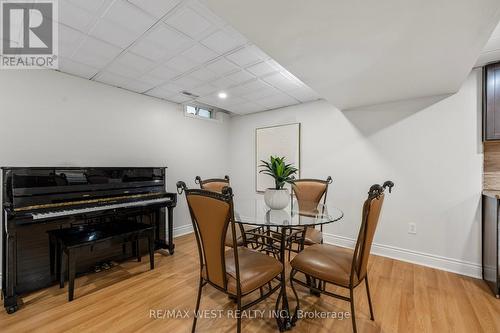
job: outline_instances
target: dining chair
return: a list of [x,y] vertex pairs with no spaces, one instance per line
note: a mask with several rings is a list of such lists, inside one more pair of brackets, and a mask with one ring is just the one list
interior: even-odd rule
[[[308,288],[316,288],[311,281],[316,280],[320,281],[319,287],[314,291],[350,302],[353,332],[357,332],[356,325],[354,299],[354,290],[360,283],[365,282],[371,320],[374,320],[373,310],[368,281],[367,265],[375,232],[379,219],[384,197],[384,190],[388,187],[390,193],[394,185],[393,181],[386,181],[382,186],[377,184],[371,186],[368,193],[368,197],[364,203],[362,211],[362,220],[356,244],[354,250],[326,244],[316,244],[306,248],[291,260],[290,284],[295,293],[294,282]],[[331,284],[349,289],[350,293],[349,297],[326,291],[326,284]],[[298,271],[302,273],[307,277],[306,283],[294,277]]]
[[[200,176],[196,176],[195,183],[199,184],[200,188],[204,190],[222,193],[222,188],[230,186],[230,181],[229,176],[225,175],[224,178],[214,178],[203,180]],[[237,242],[238,246],[246,246],[247,242],[246,238],[245,231],[242,225],[238,224],[236,230]],[[228,228],[226,235],[225,242],[226,246],[231,247],[232,245],[232,238],[231,229]]]
[[[297,203],[299,207],[300,215],[307,215],[309,211],[312,214],[316,214],[318,205],[322,203],[325,205],[329,186],[333,181],[329,175],[326,180],[316,179],[295,179],[291,185],[292,191],[291,200],[293,206],[293,197],[295,196]],[[323,226],[321,225],[319,230],[314,227],[306,227],[305,233],[297,232],[291,234],[288,243],[288,255],[290,259],[290,252],[298,252],[302,251],[305,245],[323,244]],[[294,245],[296,245],[297,249],[293,249]]]
[[195,183],[199,184],[200,188],[206,190],[222,193],[222,188],[230,186],[230,179],[228,175],[225,175],[224,178],[214,178],[202,180],[201,176],[196,176],[195,181]]
[[[221,193],[199,189],[188,189],[183,181],[179,181],[176,186],[179,194],[185,193],[190,213],[198,248],[200,265],[200,278],[195,313],[199,311],[202,290],[205,285],[209,284],[230,297],[235,298],[239,312],[245,310],[267,298],[280,288],[280,276],[284,266],[276,259],[272,257],[245,247],[238,246],[235,234],[235,229],[232,188],[224,187]],[[232,248],[226,250],[224,235],[229,227],[232,231]],[[260,290],[260,297],[242,305],[242,298],[256,291]],[[241,332],[241,316],[237,317],[237,333]],[[195,314],[193,321],[192,332],[196,330],[197,318]],[[279,283],[272,287],[272,281]],[[263,291],[267,288],[267,292]]]

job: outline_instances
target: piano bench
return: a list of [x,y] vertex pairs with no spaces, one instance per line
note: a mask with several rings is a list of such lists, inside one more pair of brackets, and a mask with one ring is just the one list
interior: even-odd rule
[[154,269],[154,226],[152,225],[127,221],[119,222],[104,223],[93,225],[88,225],[48,231],[50,243],[50,264],[51,274],[54,275],[54,258],[56,274],[59,278],[60,288],[64,288],[65,278],[65,273],[62,268],[64,260],[64,253],[67,257],[67,270],[69,286],[68,291],[68,300],[72,301],[74,297],[74,282],[76,274],[76,265],[78,250],[87,247],[91,248],[97,244],[104,245],[126,244],[128,242],[132,242],[135,255],[137,256],[138,261],[140,261],[139,239],[143,238],[147,238],[150,261],[150,269]]

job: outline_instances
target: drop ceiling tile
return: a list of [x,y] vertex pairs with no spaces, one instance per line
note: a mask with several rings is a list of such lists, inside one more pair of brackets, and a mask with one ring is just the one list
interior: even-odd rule
[[153,28],[142,38],[137,41],[130,49],[135,53],[155,61],[159,61],[168,57],[170,57],[184,50],[194,43],[192,40],[173,30],[162,24],[158,24]]
[[163,81],[166,81],[170,79],[180,75],[181,73],[163,64],[159,66],[154,68],[150,73],[151,74],[158,77],[163,79]]
[[171,68],[180,72],[185,72],[197,66],[197,63],[194,62],[185,57],[181,56],[176,56],[171,59],[165,63],[166,66]]
[[290,77],[288,77],[283,74],[279,72],[263,77],[262,80],[281,90],[285,91],[294,90],[299,88],[303,85],[299,82],[300,81],[294,80]]
[[168,91],[172,94],[171,95],[179,93],[183,90],[183,88],[171,82],[169,82],[155,88],[154,90],[159,90]]
[[246,68],[249,72],[257,76],[263,76],[279,70],[274,64],[269,61],[264,61]]
[[225,25],[225,23],[220,17],[215,14],[204,4],[205,0],[194,0],[190,1],[189,7],[194,10],[199,14],[212,23],[213,26],[218,27]]
[[268,88],[256,90],[246,94],[243,94],[243,97],[251,101],[259,100],[260,99],[281,93],[280,91],[273,87],[268,87]]
[[239,95],[245,95],[259,90],[268,89],[270,88],[270,86],[260,80],[253,80],[235,87],[231,88],[231,90],[235,93]]
[[97,19],[96,15],[78,6],[71,2],[67,1],[60,1],[58,9],[59,13],[58,22],[59,22],[85,33],[91,28]]
[[240,84],[246,82],[255,78],[256,77],[244,70],[242,70],[228,75],[225,77],[238,84]]
[[242,104],[248,101],[238,96],[235,96],[228,93],[228,95],[226,99],[219,99],[218,101],[218,105],[224,108],[229,106]]
[[202,84],[202,82],[193,77],[189,76],[191,75],[187,75],[173,81],[171,82],[174,84],[178,86],[182,87],[183,90],[188,90],[194,87],[198,86]]
[[220,100],[220,99],[213,94],[208,94],[210,95],[199,97],[201,98],[196,98],[196,101],[207,105],[219,107],[218,104]]
[[268,58],[266,55],[255,46],[251,45],[237,51],[226,56],[226,58],[241,67],[245,67],[252,64],[259,62]]
[[234,105],[230,107],[229,106],[229,111],[231,111],[237,114],[245,114],[259,111],[263,109],[263,106],[256,103],[250,102],[245,102],[245,103]]
[[60,57],[59,60],[59,67],[60,71],[78,76],[84,78],[89,79],[95,75],[99,70],[96,68],[79,63],[66,58]]
[[210,70],[220,76],[224,75],[237,70],[241,68],[235,65],[223,58],[221,58],[217,60],[206,65],[206,68]]
[[139,77],[139,80],[145,83],[147,83],[154,87],[158,86],[166,82],[167,80],[160,76],[155,75],[153,72],[149,72]]
[[114,45],[122,48],[126,48],[142,34],[142,32],[135,32],[125,27],[123,27],[104,19],[100,19],[91,30],[88,34],[92,36],[100,39]]
[[152,96],[154,97],[166,99],[171,96],[176,95],[176,93],[169,90],[161,87],[158,87],[146,92],[146,95]]
[[170,101],[177,103],[183,103],[191,100],[193,99],[182,94],[176,94],[166,98]]
[[130,52],[127,52],[122,54],[109,65],[106,69],[106,71],[128,77],[132,78],[136,78],[152,69],[155,63],[143,57],[134,54]]
[[139,9],[127,2],[123,0],[115,0],[106,12],[103,18],[119,26],[127,28],[135,33],[143,33],[151,27],[156,21],[150,16],[144,13]]
[[166,18],[165,21],[167,24],[175,28],[185,34],[193,38],[196,38],[202,34],[207,32],[207,30],[211,28],[212,24],[206,19],[188,6],[184,6],[171,16]]
[[190,92],[191,92],[199,96],[203,96],[211,94],[217,91],[219,89],[215,86],[210,84],[205,84],[191,89]]
[[269,109],[298,104],[299,102],[293,98],[283,93],[279,93],[281,94],[274,95],[260,99],[256,101],[255,102],[264,106],[268,108]]
[[86,39],[77,50],[73,56],[72,59],[78,62],[94,67],[98,68],[102,68],[117,56],[121,51],[121,49],[114,46],[91,37],[87,37]]
[[233,81],[225,77],[223,77],[211,82],[209,82],[218,88],[223,89],[232,86],[236,85],[235,84]]
[[209,48],[214,51],[220,54],[223,54],[232,50],[242,45],[245,42],[235,38],[230,34],[222,29],[215,32],[207,37],[200,42]]
[[210,81],[216,79],[218,76],[213,72],[203,67],[189,74],[202,82]]
[[121,87],[131,80],[131,79],[120,75],[104,71],[100,73],[94,78],[94,81],[96,81],[114,86]]
[[152,84],[144,82],[137,80],[130,80],[121,87],[135,92],[142,93],[154,87]]
[[62,24],[59,24],[59,52],[60,56],[70,58],[85,39],[86,37],[85,35],[78,31]]
[[127,0],[129,1],[157,19],[160,19],[177,5],[180,3],[180,0]]
[[199,44],[195,44],[195,45],[182,53],[182,55],[186,57],[190,60],[198,64],[202,64],[217,57],[219,55],[218,54],[211,50]]
[[302,102],[306,102],[316,100],[320,98],[320,96],[314,91],[308,87],[307,86],[303,86],[299,88],[294,90],[287,91],[287,94],[290,95],[298,100]]

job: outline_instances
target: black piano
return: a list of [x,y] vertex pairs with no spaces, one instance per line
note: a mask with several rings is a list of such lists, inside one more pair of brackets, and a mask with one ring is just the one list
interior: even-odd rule
[[[110,168],[35,167],[31,168],[2,168],[2,206],[2,289],[4,306],[9,314],[18,309],[18,298],[21,294],[50,286],[55,283],[50,273],[50,261],[48,231],[61,228],[96,223],[104,223],[117,221],[149,223],[155,226],[155,249],[167,249],[172,255],[174,251],[173,236],[173,209],[176,205],[177,198],[176,193],[166,193],[166,168]],[[77,273],[84,273],[90,271],[94,264],[103,258],[124,259],[132,256],[132,249],[125,251],[125,247],[117,246],[104,252],[94,250],[77,265]],[[97,252],[102,258],[96,257]],[[145,248],[140,250],[146,252]]]

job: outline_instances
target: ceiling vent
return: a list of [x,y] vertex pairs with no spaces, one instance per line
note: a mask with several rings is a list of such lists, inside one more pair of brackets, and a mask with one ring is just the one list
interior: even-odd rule
[[197,98],[201,96],[194,94],[187,91],[181,91],[182,94],[189,97],[193,98]]

